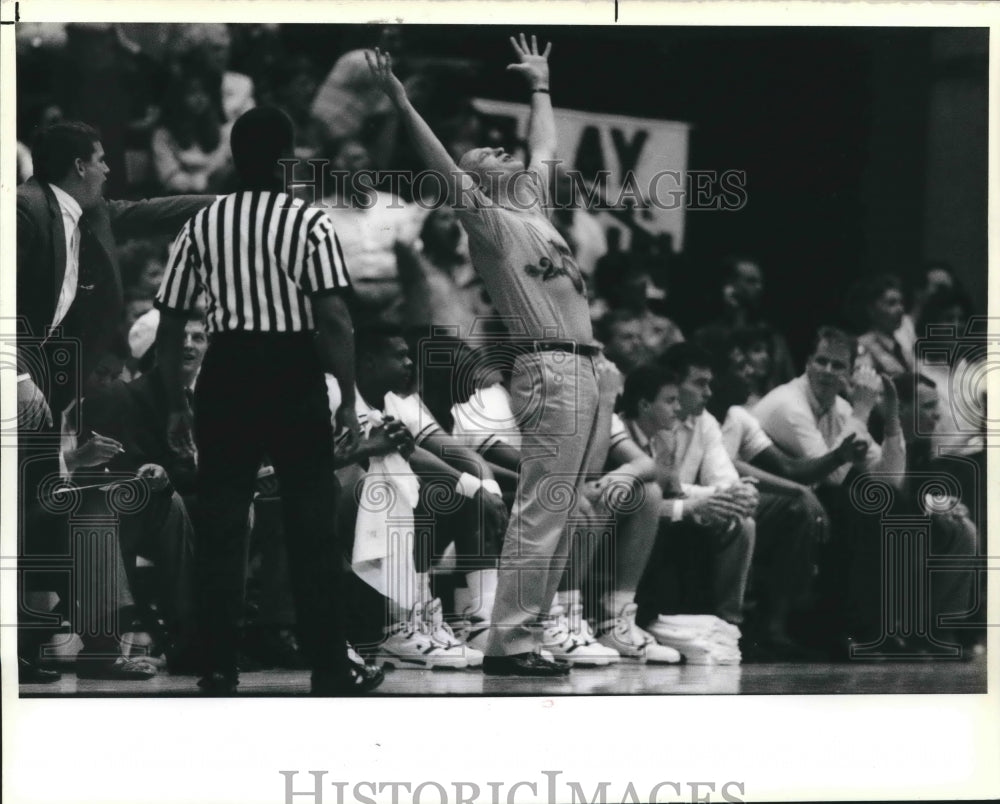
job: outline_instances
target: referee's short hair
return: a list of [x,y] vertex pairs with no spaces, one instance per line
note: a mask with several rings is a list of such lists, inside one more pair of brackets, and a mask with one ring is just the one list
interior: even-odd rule
[[42,129],[35,135],[31,150],[34,174],[36,179],[50,183],[63,179],[73,168],[76,159],[90,160],[96,149],[96,144],[101,140],[100,133],[93,127],[80,121],[66,121],[53,124]]
[[275,167],[280,159],[292,157],[294,142],[294,125],[289,116],[277,107],[261,106],[249,110],[238,118],[232,128],[230,140],[233,162],[237,173],[244,182],[268,183],[273,180]]

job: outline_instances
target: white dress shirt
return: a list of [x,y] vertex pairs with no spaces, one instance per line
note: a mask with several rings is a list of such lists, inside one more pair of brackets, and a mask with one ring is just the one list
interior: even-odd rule
[[676,454],[679,480],[682,488],[689,497],[711,496],[716,491],[738,482],[739,476],[724,446],[720,425],[710,413],[704,411],[699,415],[686,418],[676,429],[677,437],[677,449]]
[[74,300],[77,291],[79,271],[79,246],[80,242],[79,221],[82,215],[82,210],[79,204],[73,197],[57,186],[53,184],[51,188],[61,209],[65,235],[66,251],[66,263],[65,272],[52,323],[53,327],[58,325],[65,317]]

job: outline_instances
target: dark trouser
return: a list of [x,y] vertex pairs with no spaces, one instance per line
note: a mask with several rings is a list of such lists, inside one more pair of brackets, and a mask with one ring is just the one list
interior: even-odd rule
[[[972,602],[974,575],[969,569],[936,569],[927,573],[921,584],[912,574],[919,561],[916,549],[885,552],[886,531],[899,546],[901,531],[928,532],[927,557],[957,557],[977,555],[977,535],[975,527],[967,518],[948,515],[926,516],[916,500],[908,500],[902,492],[900,503],[888,513],[862,512],[850,500],[848,480],[841,489],[822,489],[820,495],[834,522],[833,538],[825,566],[821,565],[821,578],[826,577],[825,594],[827,606],[842,606],[843,615],[835,620],[842,631],[862,643],[875,642],[887,632],[905,635],[913,629],[919,634],[925,619],[930,634],[941,636],[946,643],[953,635],[948,633],[947,616],[967,612]],[[895,525],[894,520],[909,515],[910,526]],[[946,618],[939,626],[938,618]]]
[[200,620],[204,630],[205,672],[236,673],[240,621],[244,612],[248,535],[247,523],[257,471],[265,451],[271,458],[280,482],[291,580],[303,652],[315,670],[343,670],[347,665],[342,605],[342,568],[335,539],[337,485],[333,463],[333,433],[324,376],[311,334],[228,333],[212,337],[197,384],[195,433],[198,452],[198,494],[201,513],[198,528],[197,582]]
[[[659,534],[636,594],[638,624],[642,626],[656,619],[657,614],[711,613],[730,623],[742,624],[744,597],[755,544],[755,521],[747,517],[725,532],[687,521],[673,522],[661,517]],[[663,502],[666,511],[673,501],[668,500]]]
[[194,571],[195,543],[194,528],[182,498],[175,492],[163,491],[151,495],[149,502],[141,511],[121,516],[119,535],[124,568],[130,587],[135,590],[136,556],[141,555],[152,560],[155,566],[156,586],[156,600],[168,629],[174,633],[190,633],[194,623]]
[[476,499],[464,498],[442,511],[435,511],[435,494],[440,492],[439,484],[436,493],[434,482],[450,482],[446,476],[422,476],[419,503],[413,513],[417,524],[415,546],[415,565],[418,572],[427,572],[433,563],[441,558],[451,544],[455,543],[456,568],[461,574],[475,570],[496,569],[501,547],[499,539],[488,534],[483,521],[483,513]]
[[819,573],[817,578],[816,605],[810,628],[821,641],[835,640],[849,634],[864,640],[878,631],[881,614],[880,588],[881,578],[881,523],[879,515],[861,510],[851,502],[850,489],[857,475],[853,473],[838,487],[820,486],[815,491],[830,518],[830,541],[817,550]]
[[282,628],[292,628],[296,622],[292,592],[289,580],[289,564],[284,531],[282,523],[282,503],[280,498],[274,497],[265,500],[258,498],[254,504],[254,525],[251,537],[251,562],[260,559],[255,575],[258,586],[258,607],[255,618],[255,625]]
[[813,513],[803,505],[802,498],[797,495],[773,493],[763,490],[755,516],[757,527],[757,538],[753,564],[755,591],[773,621],[780,620],[784,626],[784,618],[792,608],[802,603],[811,581],[818,532],[822,524],[817,522]]

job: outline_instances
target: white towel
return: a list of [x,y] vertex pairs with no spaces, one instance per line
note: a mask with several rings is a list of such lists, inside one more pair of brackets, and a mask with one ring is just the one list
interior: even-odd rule
[[[378,591],[407,610],[412,608],[417,599],[416,573],[413,557],[414,526],[413,511],[419,500],[419,481],[404,458],[396,452],[370,459],[368,472],[363,483],[355,529],[352,564],[355,574]],[[382,418],[369,413],[371,427],[381,426]]]
[[680,652],[689,664],[712,665],[737,665],[741,663],[741,654],[738,647],[740,635],[739,628],[712,615],[660,615],[647,629],[659,642]]

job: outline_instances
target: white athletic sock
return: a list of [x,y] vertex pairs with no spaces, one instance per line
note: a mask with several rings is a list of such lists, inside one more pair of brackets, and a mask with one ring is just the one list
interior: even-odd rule
[[433,598],[431,590],[430,574],[418,572],[416,575],[416,600],[426,606]]
[[470,571],[465,575],[466,587],[455,589],[455,609],[457,614],[474,616],[484,619],[489,619],[496,595],[498,579],[496,568]]
[[618,617],[626,606],[634,602],[635,591],[615,590],[603,594],[601,600],[601,618],[605,620],[612,619]]

